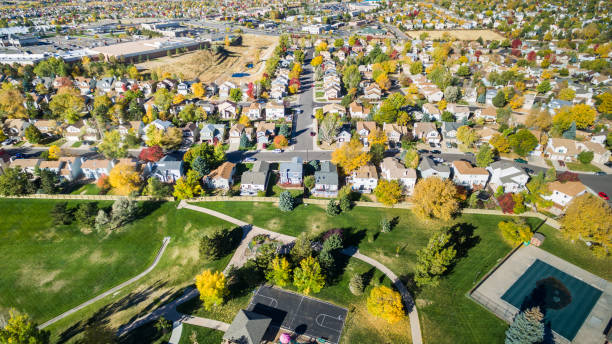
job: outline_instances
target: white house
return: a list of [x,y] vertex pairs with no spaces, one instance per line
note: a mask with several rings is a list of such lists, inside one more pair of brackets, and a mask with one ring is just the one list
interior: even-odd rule
[[231,89],[237,88],[237,86],[233,83],[229,81],[225,81],[220,87],[219,85],[219,97],[222,98],[228,98],[230,94]]
[[414,124],[413,133],[415,138],[421,139],[425,142],[436,143],[440,143],[440,136],[438,132],[434,123],[428,122],[418,122]]
[[203,178],[203,182],[206,187],[210,189],[229,189],[233,184],[233,176],[234,178],[236,164],[229,162],[225,162],[216,169],[211,172]]
[[283,103],[281,102],[270,102],[266,104],[265,113],[266,111],[266,121],[273,121],[281,119],[285,117],[285,107]]
[[469,162],[461,160],[457,160],[452,162],[453,178],[453,183],[464,186],[471,189],[483,189],[486,185],[489,178],[489,173],[486,169],[477,167],[473,167]]
[[225,101],[218,105],[218,111],[221,119],[227,120],[231,120],[236,119],[237,109],[237,105],[235,102],[229,101],[225,100],[227,101]]
[[457,122],[463,122],[463,121],[468,119],[470,115],[470,112],[469,107],[453,103],[451,103],[447,105],[446,110],[447,111],[451,112],[455,117]]
[[252,170],[244,172],[241,177],[241,195],[246,196],[250,196],[257,195],[258,192],[262,192],[266,190],[267,185],[269,177],[269,163],[264,161],[259,160],[254,163]]
[[98,180],[102,175],[108,176],[115,164],[115,160],[101,159],[93,159],[89,160],[85,160],[81,165],[81,169],[85,178],[90,179]]
[[497,161],[488,166],[486,169],[490,172],[491,176],[490,184],[494,191],[500,186],[503,186],[505,192],[515,193],[524,190],[530,176],[521,168],[517,167],[514,163],[507,161]]
[[371,193],[376,187],[378,183],[378,176],[375,165],[368,164],[361,167],[357,170],[352,172],[352,173],[347,179],[347,184],[352,184],[351,186],[352,190],[362,193]]
[[544,199],[551,200],[557,208],[563,210],[574,198],[579,196],[587,192],[586,187],[581,182],[575,181],[571,181],[563,183],[557,181],[550,183],[549,182],[548,187],[552,194],[542,196]]
[[406,194],[411,195],[414,189],[416,183],[417,177],[416,170],[411,168],[407,168],[396,159],[392,157],[384,158],[380,165],[381,171],[381,178],[387,180],[398,180],[403,187]]

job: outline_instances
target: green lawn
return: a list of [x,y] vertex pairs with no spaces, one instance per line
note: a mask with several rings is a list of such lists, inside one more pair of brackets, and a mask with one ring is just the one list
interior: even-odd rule
[[567,168],[574,171],[591,172],[596,172],[600,171],[600,169],[592,164],[585,164],[578,162],[566,162],[566,164]]
[[325,93],[321,91],[317,91],[315,94],[316,99],[317,98],[321,98],[324,97]]
[[193,338],[199,344],[217,344],[221,343],[224,333],[220,331],[204,327],[187,324],[183,324],[183,328],[179,344],[194,344]]
[[81,141],[78,141],[74,142],[71,146],[71,147],[76,148],[80,147],[82,144],[82,142]]
[[87,195],[96,195],[100,194],[100,189],[98,188],[96,184],[86,184],[71,192],[71,194],[76,195],[82,195],[80,194]]
[[[216,218],[192,211],[176,209],[176,203],[141,203],[142,213],[139,219],[108,234],[99,234],[79,229],[77,225],[54,226],[48,214],[57,200],[24,200],[0,200],[0,206],[6,218],[0,224],[0,249],[3,258],[0,264],[0,313],[5,314],[9,308],[15,308],[30,315],[37,322],[43,322],[136,275],[148,267],[161,246],[163,237],[170,236],[171,242],[157,267],[140,281],[51,326],[52,337],[62,342],[69,342],[76,339],[87,323],[102,321],[109,322],[114,327],[121,325],[138,313],[148,313],[151,309],[181,294],[184,287],[193,283],[194,276],[205,268],[222,269],[230,259],[231,253],[217,261],[209,262],[200,260],[198,252],[198,239],[204,234],[223,227],[232,228],[232,225]],[[73,207],[79,202],[71,201],[68,208]],[[99,202],[109,207],[111,202]]]
[[[258,226],[295,236],[302,232],[317,234],[332,228],[343,228],[348,234],[347,242],[359,246],[361,252],[380,261],[398,274],[414,294],[419,312],[425,343],[498,343],[503,341],[506,324],[464,295],[512,248],[503,241],[497,229],[498,222],[507,218],[498,216],[469,214],[462,215],[448,223],[422,223],[409,210],[361,207],[335,217],[327,216],[323,208],[315,205],[300,205],[291,213],[281,213],[273,203],[231,202],[202,202],[198,205],[226,213]],[[465,235],[461,258],[448,275],[443,279],[438,287],[417,290],[412,281],[417,250],[425,246],[431,234],[443,226],[460,225]],[[390,233],[379,233],[380,221],[384,217],[389,219],[397,218],[398,223]],[[542,222],[537,219],[527,219],[534,229]]]

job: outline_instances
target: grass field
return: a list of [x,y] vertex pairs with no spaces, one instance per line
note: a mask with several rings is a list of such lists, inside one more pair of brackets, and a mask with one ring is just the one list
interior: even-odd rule
[[430,39],[440,39],[446,33],[459,40],[477,40],[480,36],[484,40],[504,40],[505,37],[491,30],[416,30],[414,31],[406,31],[405,33],[413,38],[419,38],[422,33],[428,33]]
[[222,342],[223,332],[216,330],[203,327],[186,324],[184,323],[181,338],[178,344],[193,344],[195,340],[199,344],[217,344]]
[[[161,246],[163,236],[171,236],[171,242],[157,267],[140,281],[51,326],[52,338],[59,342],[69,342],[78,337],[88,323],[103,323],[114,329],[140,313],[148,313],[150,309],[175,297],[182,292],[184,287],[193,283],[194,276],[206,268],[220,269],[225,267],[231,254],[217,261],[209,262],[200,260],[198,252],[198,240],[203,234],[222,227],[233,228],[231,224],[213,217],[187,210],[176,210],[176,203],[141,203],[143,210],[142,217],[110,234],[97,234],[79,229],[77,225],[54,226],[48,214],[57,200],[25,200],[0,200],[0,207],[5,217],[0,226],[0,248],[3,258],[0,264],[0,313],[5,314],[11,307],[27,313],[37,322],[43,322],[136,275],[148,267]],[[78,203],[70,201],[69,208]],[[108,202],[98,204],[111,206]]]
[[[215,54],[209,50],[201,50],[187,53],[176,56],[164,57],[138,64],[137,67],[145,69],[166,72],[180,76],[184,79],[198,78],[203,83],[215,82],[219,85],[225,81],[231,81],[239,84],[260,79],[263,71],[262,66],[271,54],[278,42],[278,37],[261,35],[243,34],[242,45],[238,46],[228,46],[226,54]],[[249,77],[231,78],[232,73],[250,73]],[[260,53],[260,62],[255,64],[254,58],[258,49]],[[247,63],[254,63],[253,68],[247,69]]]
[[591,172],[596,172],[600,171],[600,169],[594,165],[589,163],[590,164],[583,164],[579,162],[571,163],[573,162],[566,162],[566,164],[567,168],[574,171]]
[[[203,202],[198,205],[226,213],[258,226],[294,236],[304,231],[315,235],[332,228],[342,228],[348,233],[347,242],[358,245],[361,252],[380,261],[394,271],[413,292],[418,307],[425,342],[444,343],[495,343],[502,342],[506,324],[469,299],[464,295],[512,248],[503,241],[497,229],[498,222],[507,218],[498,216],[465,214],[447,223],[422,223],[408,210],[381,208],[359,208],[335,217],[327,216],[323,208],[312,205],[301,205],[290,213],[279,212],[275,205],[270,203],[226,202]],[[412,281],[417,250],[425,246],[430,235],[443,226],[460,225],[464,235],[463,256],[437,287],[418,290]],[[541,226],[549,238],[543,248],[603,277],[609,276],[610,272],[602,272],[611,263],[612,259],[602,259],[595,264],[588,262],[598,260],[583,246],[572,247],[561,241],[558,232],[547,226]],[[384,218],[397,218],[398,223],[390,233],[378,233],[380,220]],[[538,227],[541,221],[537,219],[527,219],[533,228]]]
[[76,195],[96,195],[100,194],[101,189],[100,191],[96,184],[86,184],[71,192],[71,194]]

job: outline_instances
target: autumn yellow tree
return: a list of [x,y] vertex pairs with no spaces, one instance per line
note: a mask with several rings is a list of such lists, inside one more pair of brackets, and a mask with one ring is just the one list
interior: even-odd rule
[[386,73],[382,73],[377,77],[376,82],[381,89],[383,90],[387,90],[390,88],[391,84],[391,83]]
[[182,103],[185,99],[185,96],[181,94],[176,94],[173,98],[172,102],[174,103],[172,104],[178,104]]
[[464,126],[459,127],[457,130],[457,134],[456,135],[458,140],[468,147],[471,147],[478,139],[478,135],[474,129],[464,125]]
[[498,223],[498,227],[500,230],[503,238],[510,244],[515,246],[525,242],[529,242],[533,234],[533,232],[529,225],[521,223],[510,221],[502,221]]
[[200,98],[204,96],[205,94],[205,90],[202,83],[200,82],[192,84],[191,89],[195,97]]
[[612,244],[612,209],[604,200],[589,193],[585,193],[571,201],[566,210],[565,214],[561,220],[562,234],[573,241],[580,239],[594,243],[592,248],[597,255],[609,255]]
[[141,181],[140,175],[133,166],[126,163],[119,163],[112,169],[109,175],[109,181],[110,185],[114,188],[117,194],[124,195],[129,195],[133,192],[139,190]]
[[576,122],[576,128],[583,129],[593,124],[597,116],[597,112],[592,106],[585,104],[577,104],[572,106],[567,106],[559,109],[553,118],[553,124],[562,130],[566,130],[570,127],[572,122]]
[[243,114],[239,119],[239,124],[241,124],[245,126],[245,127],[249,127],[251,126],[251,122],[248,116]]
[[517,94],[516,93],[510,101],[509,104],[512,109],[518,109],[522,107],[524,103],[524,97],[520,96]]
[[341,147],[337,148],[332,154],[332,161],[333,163],[342,167],[346,173],[349,173],[368,163],[370,159],[370,155],[366,152],[363,151],[363,146],[361,142],[356,138],[352,138],[349,142],[344,143]]
[[48,152],[48,159],[51,160],[58,160],[60,156],[61,150],[57,145],[51,145]]
[[547,110],[534,110],[536,111],[531,111],[526,120],[525,125],[529,128],[535,128],[539,130],[548,130],[552,123],[552,118],[550,114]]
[[573,89],[569,88],[565,88],[561,90],[560,89],[558,96],[559,99],[567,101],[571,101],[573,100],[575,96],[575,92]]
[[368,136],[368,141],[370,145],[379,144],[385,145],[387,141],[387,137],[385,133],[385,132],[380,129],[376,129],[371,131]]
[[267,280],[279,286],[284,287],[288,285],[291,281],[291,268],[286,258],[277,256],[270,262],[270,267],[266,274]]
[[600,102],[597,108],[600,113],[605,114],[612,114],[612,92],[608,91],[608,92],[603,93],[598,96],[597,97]]
[[367,299],[367,310],[373,315],[384,319],[391,324],[395,323],[402,319],[405,315],[401,295],[397,292],[386,286],[380,286],[372,289],[368,298]]
[[506,153],[510,151],[510,143],[507,137],[501,134],[496,134],[490,139],[489,143],[500,153]]
[[321,65],[323,61],[323,57],[319,55],[311,59],[311,65],[314,67],[320,66]]
[[446,110],[447,105],[447,101],[444,99],[443,99],[439,101],[437,105],[439,110],[442,111]]
[[218,306],[223,304],[225,298],[229,293],[226,283],[226,278],[222,272],[218,271],[212,272],[209,268],[196,276],[196,287],[200,294],[200,298],[206,310],[211,310],[213,306]]
[[384,205],[391,206],[397,203],[401,200],[403,196],[403,192],[401,184],[397,180],[393,180],[389,181],[384,179],[380,179],[374,191],[374,193],[378,201],[384,204]]
[[319,262],[310,256],[300,261],[300,265],[294,270],[293,283],[298,289],[301,292],[307,295],[311,292],[318,293],[325,284],[325,277],[323,276]]
[[459,208],[459,203],[457,197],[457,190],[454,184],[448,179],[444,180],[435,176],[419,180],[415,187],[412,198],[415,205],[414,210],[415,214],[423,219],[429,219],[436,218],[444,220],[450,220],[452,216]]
[[8,82],[4,82],[0,90],[0,117],[5,118],[27,118],[27,114],[26,110],[24,106],[24,98],[20,90]]

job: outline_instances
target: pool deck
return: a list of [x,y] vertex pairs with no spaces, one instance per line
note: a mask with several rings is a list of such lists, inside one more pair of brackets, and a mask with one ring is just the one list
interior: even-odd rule
[[[515,283],[534,262],[538,259],[588,284],[594,288],[601,290],[602,294],[593,307],[571,343],[605,343],[604,331],[612,314],[612,283],[543,250],[533,246],[526,246],[519,249],[515,252],[472,292],[471,297],[485,307],[510,324],[519,310],[509,303],[501,299],[502,295]],[[570,343],[568,340],[554,333],[556,343]]]

